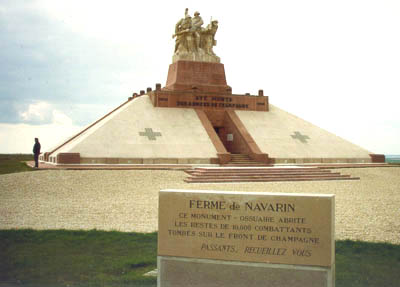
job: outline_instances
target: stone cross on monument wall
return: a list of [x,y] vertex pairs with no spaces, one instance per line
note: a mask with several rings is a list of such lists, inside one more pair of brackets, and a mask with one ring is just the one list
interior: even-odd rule
[[307,140],[310,139],[307,135],[302,135],[300,132],[296,131],[293,133],[295,134],[290,136],[294,139],[297,139],[301,141],[303,143],[307,143]]
[[145,128],[145,132],[139,132],[140,137],[141,136],[145,136],[150,140],[156,140],[157,135],[158,136],[162,136],[163,135],[159,132],[155,132],[151,129],[153,128]]

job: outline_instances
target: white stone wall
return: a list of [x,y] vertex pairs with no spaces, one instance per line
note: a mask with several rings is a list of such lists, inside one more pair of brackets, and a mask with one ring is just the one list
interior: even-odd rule
[[[204,128],[193,109],[172,108],[154,108],[147,94],[132,100],[121,108],[57,151],[54,155],[61,152],[80,153],[81,158],[202,158],[217,158],[216,151]],[[140,132],[145,132],[146,128],[151,128],[153,132],[161,133],[161,136],[155,136],[156,140],[150,140],[148,137],[139,135]]]
[[[369,162],[370,156],[370,152],[337,136],[280,109],[270,104],[270,112],[235,111],[263,153],[268,153],[269,157],[280,159],[314,159],[321,158],[328,162],[329,159],[353,159],[353,162],[357,161],[362,163],[362,158]],[[292,138],[296,131],[303,135],[309,137],[303,141]]]

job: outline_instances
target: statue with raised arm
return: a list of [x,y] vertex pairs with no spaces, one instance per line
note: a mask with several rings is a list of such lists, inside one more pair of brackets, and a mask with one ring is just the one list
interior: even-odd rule
[[184,51],[188,52],[194,49],[191,48],[189,44],[190,39],[188,39],[190,34],[192,34],[192,22],[191,17],[188,13],[188,8],[186,8],[185,11],[185,17],[178,21],[175,26],[175,33],[173,36],[174,39],[176,37],[175,49],[174,53],[179,55],[179,52],[184,52]]
[[215,34],[218,28],[218,21],[214,20],[205,28],[201,27],[204,23],[198,11],[195,12],[193,19],[188,12],[188,7],[185,10],[185,17],[178,21],[175,26],[175,33],[172,38],[176,38],[173,60],[173,62],[180,60],[213,62],[220,62],[220,60],[211,49],[216,45]]

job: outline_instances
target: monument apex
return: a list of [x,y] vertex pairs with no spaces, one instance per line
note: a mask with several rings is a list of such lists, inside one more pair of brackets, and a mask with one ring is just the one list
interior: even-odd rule
[[188,8],[186,8],[184,17],[177,22],[175,26],[175,32],[172,37],[175,38],[175,46],[173,58],[173,63],[180,60],[191,61],[209,62],[220,63],[220,58],[214,54],[213,48],[216,44],[215,35],[218,28],[218,21],[216,20],[211,21],[206,27],[201,27],[204,23],[199,12],[195,12],[193,17],[189,16]]

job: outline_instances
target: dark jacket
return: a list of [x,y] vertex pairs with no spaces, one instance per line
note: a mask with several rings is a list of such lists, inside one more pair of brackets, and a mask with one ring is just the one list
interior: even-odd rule
[[33,153],[36,154],[40,154],[40,152],[41,146],[39,142],[36,142],[33,147]]

